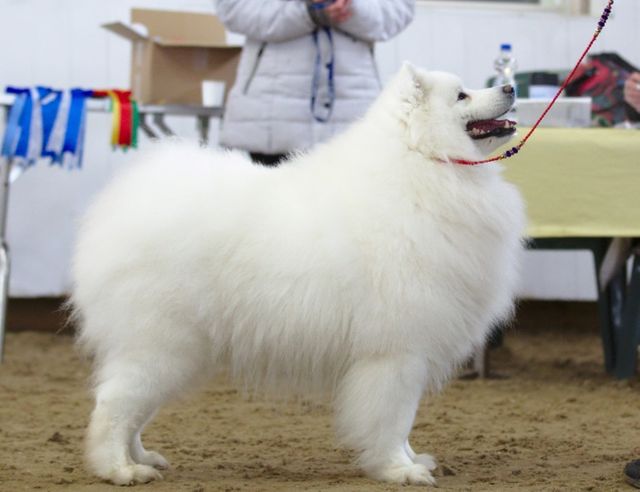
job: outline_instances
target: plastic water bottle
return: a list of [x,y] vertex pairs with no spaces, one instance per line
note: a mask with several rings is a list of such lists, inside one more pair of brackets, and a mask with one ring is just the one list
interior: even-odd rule
[[[513,54],[511,44],[505,43],[500,45],[500,50],[498,55],[494,62],[494,67],[497,73],[494,82],[494,86],[499,86],[507,84],[511,85],[516,92],[516,98],[517,96],[517,87],[515,79],[515,75],[517,67],[517,62]],[[515,103],[512,109],[507,115],[507,118],[516,121],[516,110]]]

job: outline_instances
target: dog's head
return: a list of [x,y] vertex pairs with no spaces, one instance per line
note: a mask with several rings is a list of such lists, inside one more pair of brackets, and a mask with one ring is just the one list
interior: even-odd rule
[[400,72],[385,91],[381,99],[386,108],[391,110],[400,123],[409,146],[429,157],[444,159],[449,158],[477,159],[487,155],[506,142],[515,132],[515,123],[507,119],[498,119],[512,108],[515,98],[514,89],[510,86],[502,86],[479,90],[471,90],[464,88],[459,78],[448,73],[422,71],[405,62]]

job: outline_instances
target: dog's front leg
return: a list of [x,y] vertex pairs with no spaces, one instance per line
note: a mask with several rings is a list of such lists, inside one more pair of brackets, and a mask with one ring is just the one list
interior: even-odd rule
[[429,454],[425,453],[421,454],[416,454],[412,448],[408,439],[405,443],[405,448],[409,456],[413,462],[425,465],[429,471],[434,471],[438,466],[436,461],[434,457]]
[[343,443],[359,452],[358,463],[371,478],[386,481],[400,483],[435,485],[435,480],[430,472],[434,463],[425,464],[413,459],[407,441],[427,379],[427,369],[424,361],[413,355],[394,355],[363,359],[357,362],[348,370],[340,385],[335,402],[338,436]]

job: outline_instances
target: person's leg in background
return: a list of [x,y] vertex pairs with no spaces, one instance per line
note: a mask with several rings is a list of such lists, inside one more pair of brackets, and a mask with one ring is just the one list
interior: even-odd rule
[[274,167],[287,158],[287,154],[272,154],[254,153],[250,153],[251,160],[255,163],[258,163],[267,166]]

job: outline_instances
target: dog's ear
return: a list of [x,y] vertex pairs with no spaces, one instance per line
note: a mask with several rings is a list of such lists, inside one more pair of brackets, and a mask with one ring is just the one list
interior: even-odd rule
[[413,78],[417,78],[417,70],[415,66],[410,62],[405,60],[402,64],[400,72],[406,76],[406,77]]
[[404,61],[398,75],[398,80],[400,87],[400,93],[404,102],[412,106],[420,105],[424,102],[427,91],[425,82],[418,70],[414,65],[407,61]]

